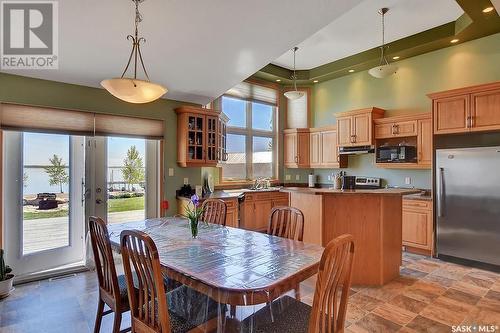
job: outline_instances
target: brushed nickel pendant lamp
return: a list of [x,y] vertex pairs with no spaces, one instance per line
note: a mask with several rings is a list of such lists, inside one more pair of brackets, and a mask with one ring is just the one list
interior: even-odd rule
[[[128,62],[120,78],[115,78],[103,80],[101,84],[106,90],[114,96],[126,102],[139,104],[151,102],[156,100],[163,96],[168,91],[167,88],[159,84],[150,82],[149,76],[144,64],[140,47],[140,44],[146,42],[145,38],[138,36],[138,26],[141,21],[142,23],[142,16],[139,11],[139,3],[141,3],[145,0],[132,0],[135,4],[135,31],[134,35],[128,35],[127,40],[132,40],[132,50],[129,57]],[[139,61],[146,78],[146,80],[137,79],[137,75],[138,61]],[[134,59],[134,73],[133,78],[125,77],[126,74],[131,64],[132,58]]]
[[297,89],[296,82],[297,77],[296,74],[296,52],[298,49],[298,47],[294,47],[292,50],[293,52],[293,73],[292,77],[294,86],[294,90],[288,91],[284,93],[284,95],[287,99],[292,100],[296,100],[304,96],[306,92],[302,91],[298,91]]
[[381,55],[380,62],[379,66],[371,68],[368,72],[371,75],[376,78],[384,78],[396,73],[398,68],[397,66],[388,62],[385,55],[385,15],[389,9],[387,8],[382,8],[377,12],[381,15],[382,21],[382,44],[380,48],[381,50]]

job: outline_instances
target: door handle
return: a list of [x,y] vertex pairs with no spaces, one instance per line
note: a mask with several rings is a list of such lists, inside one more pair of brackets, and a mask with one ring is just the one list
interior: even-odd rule
[[444,168],[440,167],[439,170],[439,187],[437,207],[438,213],[438,217],[443,217],[444,215],[442,210],[444,198]]
[[96,201],[96,204],[101,204],[104,202],[100,199],[96,199],[95,203]]

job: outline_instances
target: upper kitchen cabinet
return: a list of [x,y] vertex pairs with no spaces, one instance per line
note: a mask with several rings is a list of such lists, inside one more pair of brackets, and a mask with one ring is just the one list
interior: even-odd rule
[[435,93],[428,95],[432,100],[434,127],[434,134],[446,134],[485,131],[500,130],[500,82],[492,83]]
[[310,166],[310,132],[308,128],[301,128],[299,129],[288,129],[284,130],[284,166],[287,168],[302,168]]
[[348,160],[346,155],[338,155],[337,134],[336,127],[332,126],[331,127],[315,128],[310,128],[310,168],[346,168]]
[[373,120],[378,119],[383,117],[385,111],[375,107],[369,108],[351,111],[339,113],[336,114],[337,122],[337,142],[339,147],[362,146],[368,146],[373,145]]
[[432,120],[431,113],[420,113],[415,114],[375,119],[374,122],[375,134],[376,164],[378,167],[391,168],[409,168],[414,169],[427,168],[431,168],[432,162]]
[[191,167],[216,166],[219,161],[223,161],[226,156],[225,151],[225,122],[227,122],[227,117],[223,116],[220,111],[187,106],[183,106],[174,110],[177,114],[178,156],[178,164],[182,167]]
[[[310,121],[311,117],[311,89],[306,87],[299,87],[298,90],[300,91],[304,91],[305,95],[299,99],[293,100],[286,99],[285,104],[286,108],[285,113],[285,128],[289,129],[302,128],[309,128],[311,125]],[[292,88],[286,88],[284,92],[294,89]]]

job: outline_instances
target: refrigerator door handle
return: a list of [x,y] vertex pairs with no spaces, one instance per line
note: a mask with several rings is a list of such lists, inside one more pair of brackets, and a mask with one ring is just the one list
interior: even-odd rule
[[440,167],[438,176],[439,178],[439,184],[438,201],[437,203],[438,217],[444,217],[442,208],[444,199],[444,168]]

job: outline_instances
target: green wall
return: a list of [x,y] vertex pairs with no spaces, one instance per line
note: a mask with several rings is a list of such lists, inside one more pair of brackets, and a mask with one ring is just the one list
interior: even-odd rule
[[[40,106],[64,108],[85,111],[110,114],[123,115],[160,119],[165,120],[165,132],[164,136],[165,144],[164,156],[165,174],[165,191],[164,196],[170,203],[168,214],[176,214],[176,208],[175,191],[182,186],[184,177],[189,178],[189,182],[193,185],[201,184],[201,168],[179,168],[176,162],[177,156],[177,123],[174,108],[187,103],[163,99],[151,103],[140,105],[136,105],[124,102],[117,99],[104,90],[90,87],[68,84],[0,73],[0,101]],[[174,168],[174,176],[168,176],[168,168]]]
[[[373,106],[385,109],[387,116],[425,112],[431,112],[431,102],[425,94],[456,88],[496,81],[500,80],[500,33],[408,59],[401,60],[397,62],[399,69],[395,75],[384,79],[377,79],[372,77],[365,71],[316,84],[313,89],[313,126],[317,127],[335,124],[335,113],[345,111]],[[387,170],[374,167],[374,154],[349,157],[349,168],[345,169],[349,175],[374,176],[383,178],[391,185],[404,185],[404,179],[407,175],[412,178],[412,186],[424,188],[431,188],[431,170]],[[317,170],[314,171],[320,183],[330,183],[326,176],[337,170]]]

